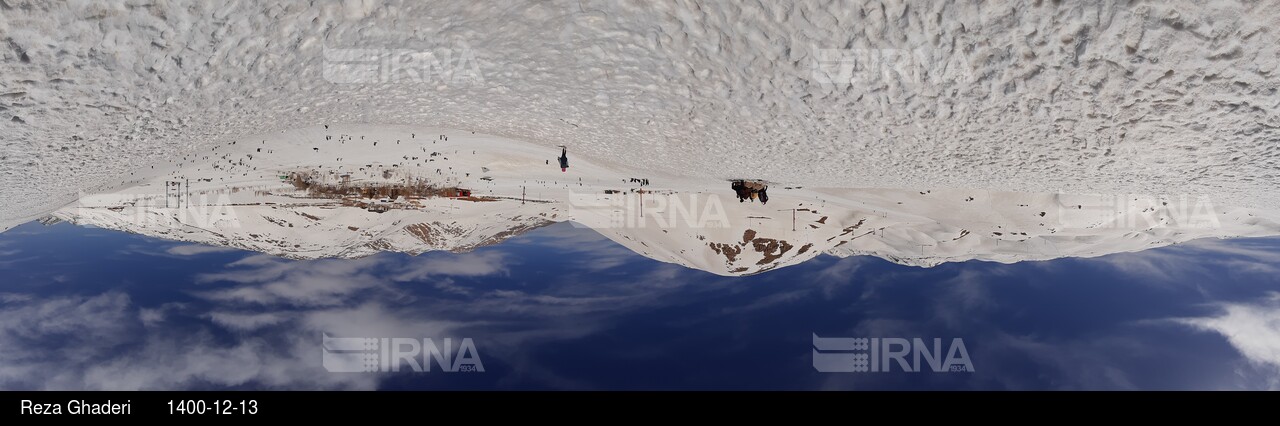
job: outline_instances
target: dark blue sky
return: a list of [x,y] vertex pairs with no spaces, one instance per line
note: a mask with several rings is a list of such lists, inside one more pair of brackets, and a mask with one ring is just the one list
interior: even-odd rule
[[[559,224],[468,254],[430,253],[418,257],[388,253],[357,260],[291,261],[255,253],[205,247],[64,224],[47,227],[30,223],[0,235],[0,389],[1075,389],[1275,389],[1280,379],[1280,238],[1201,241],[1137,253],[1006,265],[975,261],[929,268],[906,267],[869,257],[823,258],[749,278],[726,278],[644,258],[585,229]],[[321,333],[344,337],[471,338],[484,365],[484,373],[329,373],[321,367]],[[812,367],[812,337],[963,338],[975,373],[820,373]]]

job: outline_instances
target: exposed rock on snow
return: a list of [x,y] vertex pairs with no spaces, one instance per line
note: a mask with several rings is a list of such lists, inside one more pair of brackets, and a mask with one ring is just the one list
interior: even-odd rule
[[160,174],[166,162],[252,135],[330,123],[416,124],[483,132],[549,146],[568,143],[582,158],[611,159],[649,170],[711,178],[747,176],[814,187],[954,188],[1025,192],[1210,195],[1215,204],[1280,209],[1280,97],[1277,92],[1280,2],[1014,2],[858,1],[712,2],[587,0],[492,3],[445,1],[246,2],[94,1],[55,2],[2,0],[0,11],[0,230],[73,202],[79,191],[96,192]]

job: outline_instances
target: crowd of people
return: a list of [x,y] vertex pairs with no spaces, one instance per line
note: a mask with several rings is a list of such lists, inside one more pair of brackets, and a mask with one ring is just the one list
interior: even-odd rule
[[744,202],[750,199],[753,203],[758,198],[762,204],[767,204],[768,200],[767,189],[767,185],[763,182],[757,181],[735,180],[731,186],[735,191],[740,202]]

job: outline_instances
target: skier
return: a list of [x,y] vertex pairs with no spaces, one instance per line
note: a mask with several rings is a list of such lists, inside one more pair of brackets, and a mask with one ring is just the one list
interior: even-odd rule
[[568,162],[567,153],[567,149],[565,146],[561,146],[562,150],[562,155],[558,158],[561,169],[562,167],[562,172],[567,172],[567,168],[569,167]]

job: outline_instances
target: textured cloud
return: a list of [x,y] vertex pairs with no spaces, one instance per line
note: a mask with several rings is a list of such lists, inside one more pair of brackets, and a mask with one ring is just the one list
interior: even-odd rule
[[435,277],[452,276],[475,277],[506,274],[507,270],[504,264],[504,255],[500,252],[492,251],[466,253],[447,257],[416,258],[407,262],[394,277],[394,281],[416,281]]
[[[362,336],[450,336],[452,323],[420,320],[421,315],[409,315],[371,303],[352,307],[251,314],[221,312],[193,313],[172,305],[163,309],[143,309],[133,303],[128,295],[114,291],[98,295],[34,299],[22,306],[0,309],[0,389],[102,389],[106,390],[171,389],[247,386],[284,389],[375,389],[380,378],[375,375],[325,373],[320,364],[320,336],[323,331]],[[239,337],[230,341],[214,337],[219,330],[235,331]],[[188,314],[210,320],[192,322]]]
[[239,250],[231,248],[192,244],[188,244],[186,245],[179,245],[168,248],[165,252],[169,254],[181,256],[192,256],[213,253],[217,253],[234,252]]
[[264,255],[256,255],[229,264],[229,269],[223,272],[203,274],[196,277],[196,282],[211,283],[225,282],[234,284],[217,289],[198,291],[199,296],[213,301],[257,304],[262,305],[281,304],[303,306],[334,306],[348,303],[350,297],[366,290],[373,290],[381,287],[385,280],[371,273],[382,264],[382,258],[376,256],[357,260],[322,260],[310,262],[295,262]]
[[[1182,282],[1193,282],[1192,277],[1205,278],[1218,274],[1222,267],[1234,274],[1280,274],[1280,252],[1268,243],[1269,239],[1238,239],[1234,240],[1202,239],[1161,250],[1149,250],[1133,253],[1122,253],[1100,257],[1095,260],[1129,274],[1145,278],[1143,282],[1159,283]],[[1205,256],[1212,256],[1215,262],[1204,262]]]
[[1258,303],[1229,303],[1219,305],[1222,311],[1219,315],[1201,318],[1181,319],[1180,322],[1200,329],[1219,333],[1224,337],[1243,355],[1252,362],[1280,370],[1280,293],[1272,293],[1268,299]]
[[[1187,291],[1189,286],[1144,285],[1140,276],[1113,269],[1108,259],[1079,259],[1011,265],[971,262],[935,268],[900,267],[878,259],[823,257],[785,272],[729,279],[633,256],[618,269],[603,272],[572,262],[549,265],[523,263],[522,252],[565,254],[552,243],[545,247],[529,243],[535,235],[471,254],[431,253],[416,257],[389,253],[356,260],[295,261],[254,255],[225,264],[207,259],[177,259],[216,272],[187,275],[152,288],[132,283],[108,290],[87,284],[12,288],[0,294],[0,389],[194,389],[232,387],[287,389],[371,389],[386,385],[437,386],[437,377],[388,381],[377,375],[327,373],[321,365],[320,334],[343,337],[473,337],[487,369],[481,386],[504,388],[754,387],[1054,389],[1177,389],[1274,387],[1280,347],[1280,296],[1257,300],[1276,255],[1259,241],[1207,242],[1123,255],[1168,258],[1169,277],[1187,277],[1209,291]],[[838,376],[816,374],[810,366],[808,338],[812,332],[833,336],[963,336],[979,372],[972,375]],[[113,272],[129,278],[128,268],[101,268],[102,282],[118,282]],[[1097,282],[1073,281],[1072,268],[1098,274]],[[147,264],[155,256],[173,262],[171,253],[132,254]],[[1215,304],[1219,310],[1203,316],[1206,300],[1250,301]],[[1169,312],[1201,316],[1170,324]],[[1242,292],[1223,297],[1214,292],[1233,285]],[[588,263],[594,253],[568,250]],[[1193,332],[1182,324],[1217,334]]]

